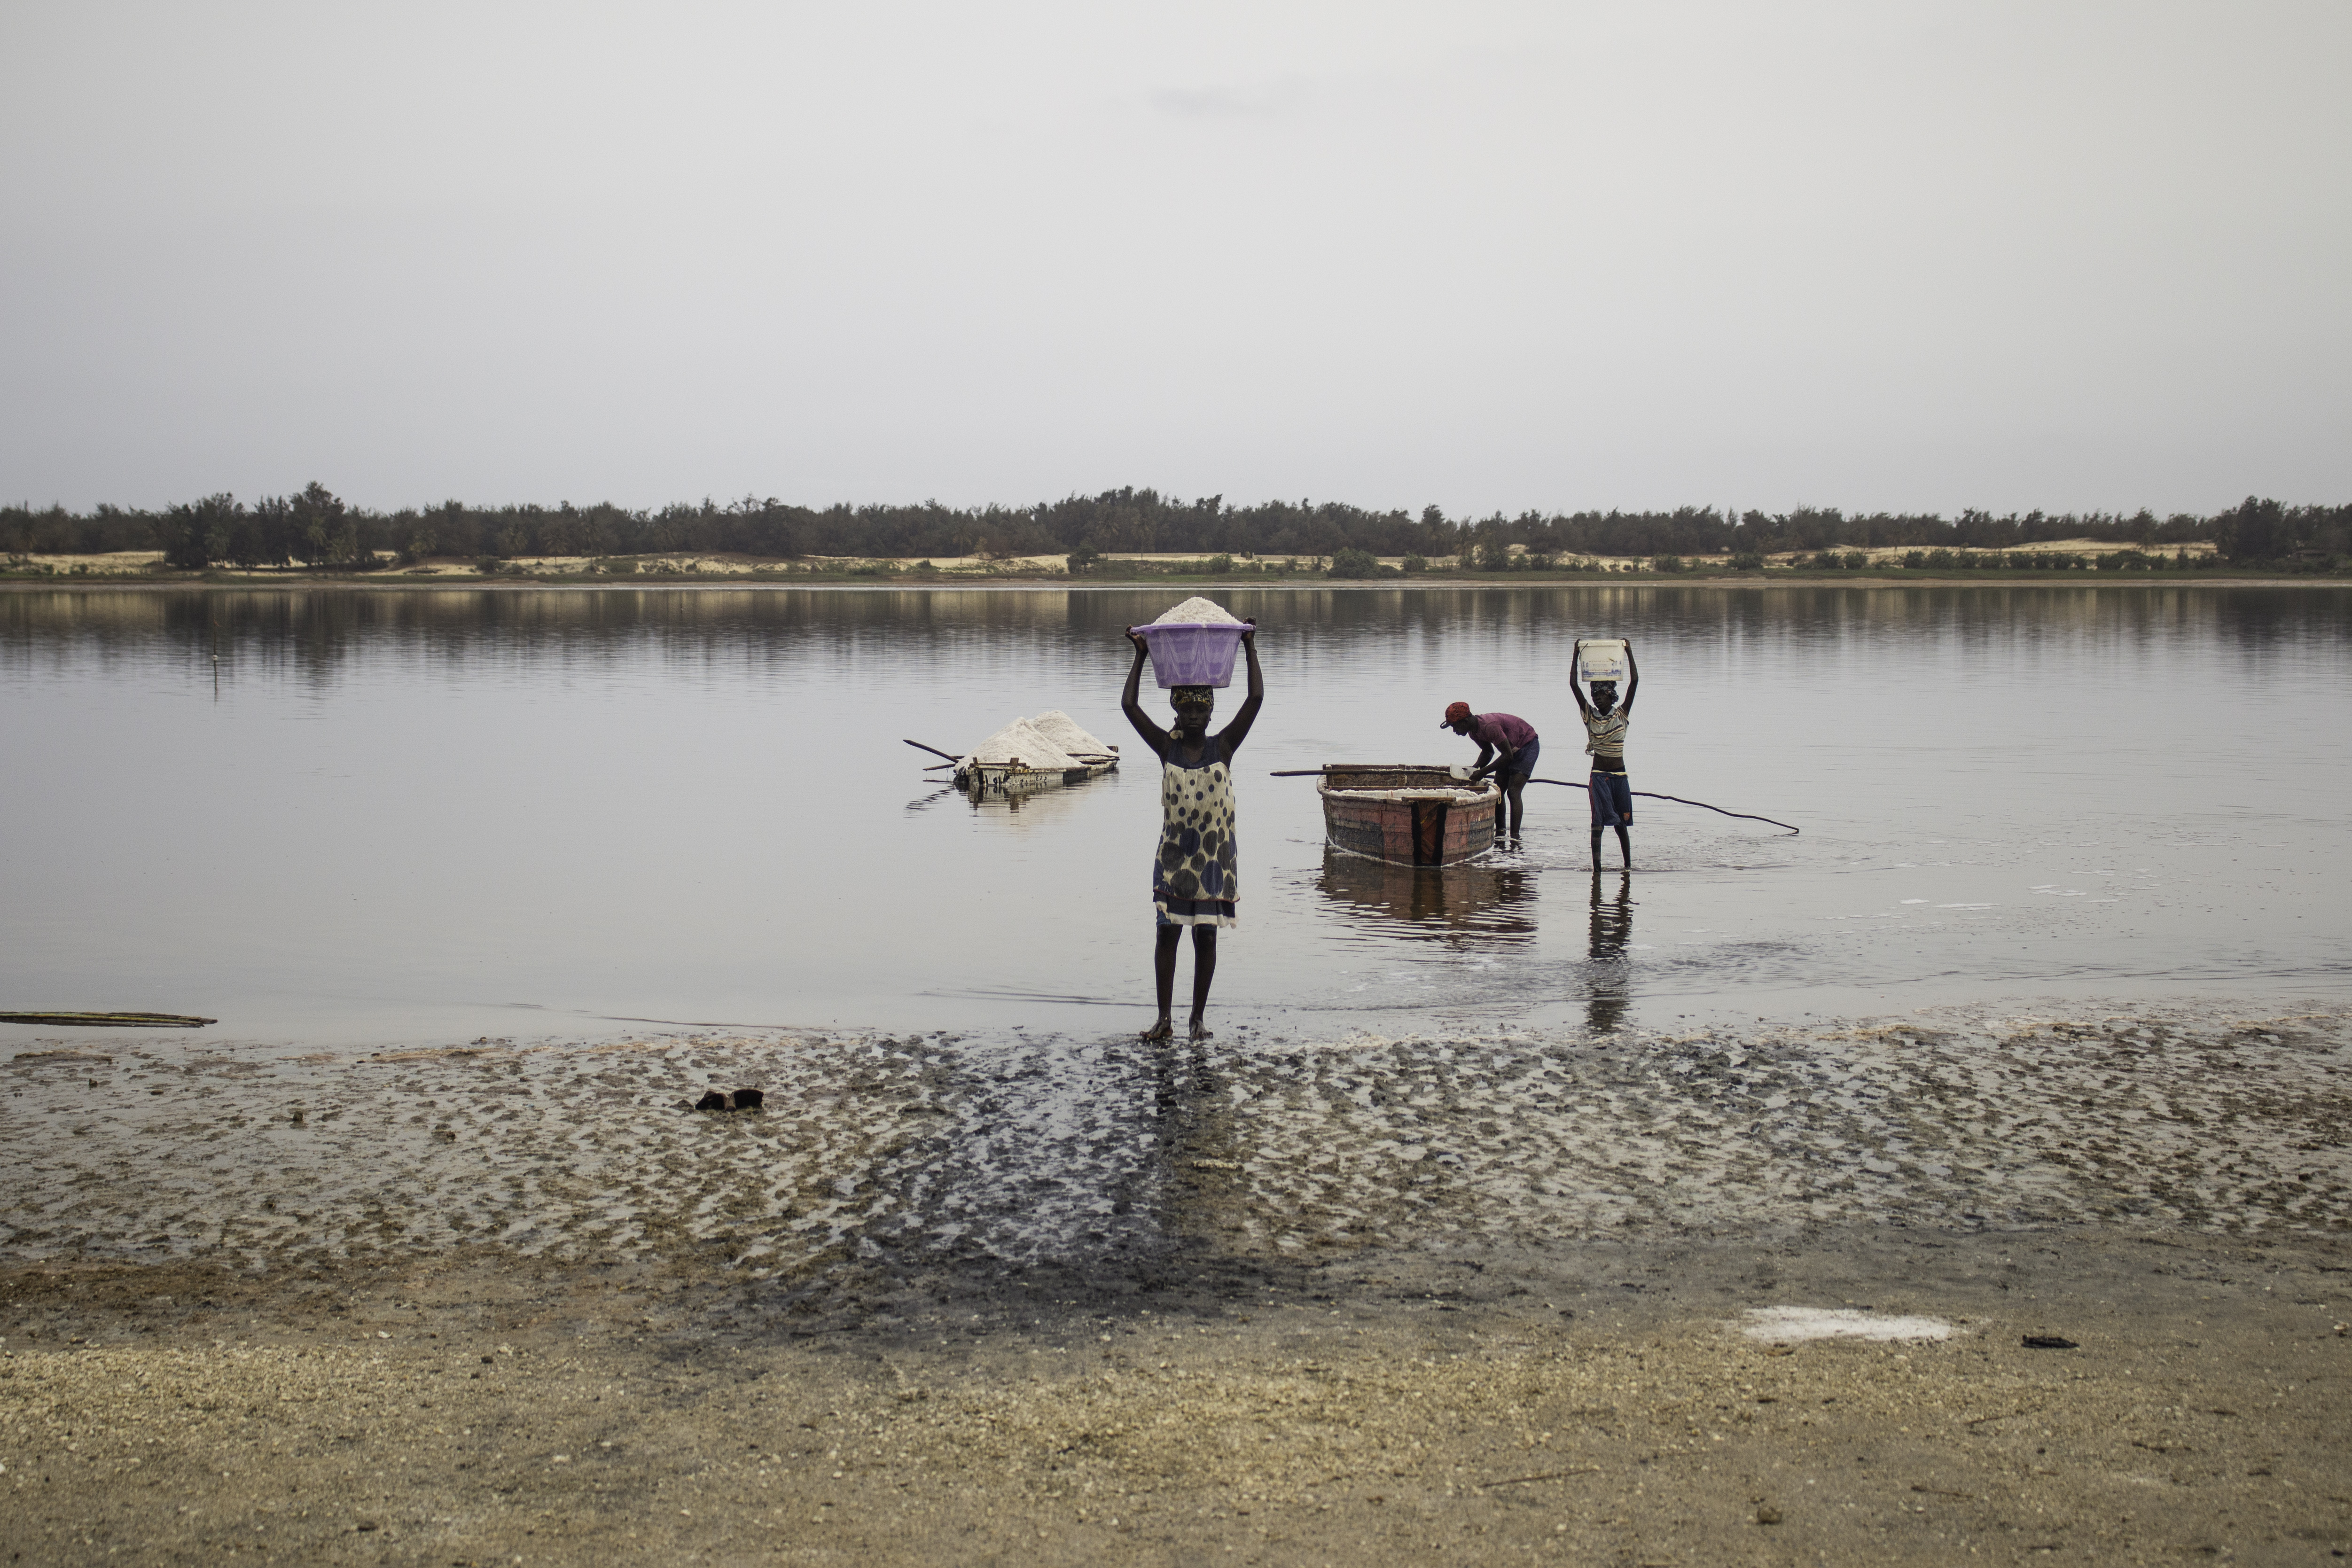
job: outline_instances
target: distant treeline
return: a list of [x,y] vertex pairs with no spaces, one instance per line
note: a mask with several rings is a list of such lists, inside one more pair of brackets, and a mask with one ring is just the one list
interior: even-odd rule
[[151,512],[102,505],[87,514],[19,505],[0,508],[0,551],[67,555],[161,549],[174,567],[368,567],[385,551],[409,560],[425,558],[607,557],[686,552],[771,558],[929,558],[1183,553],[1207,557],[1333,558],[1342,551],[1493,562],[1517,544],[1529,555],[1711,556],[1888,548],[1995,550],[2055,539],[2087,538],[2149,548],[2210,540],[2229,561],[2246,564],[2352,555],[2352,506],[2290,506],[2254,497],[2214,516],[2131,514],[1846,514],[1835,508],[1738,513],[1706,507],[1450,518],[1438,507],[1376,512],[1338,502],[1267,502],[1235,507],[1213,496],[1187,502],[1131,487],[1015,508],[836,505],[821,510],[759,497],[636,511],[608,504],[476,507],[453,500],[431,508],[375,512],[350,507],[316,482],[297,493],[244,502],[222,494]]

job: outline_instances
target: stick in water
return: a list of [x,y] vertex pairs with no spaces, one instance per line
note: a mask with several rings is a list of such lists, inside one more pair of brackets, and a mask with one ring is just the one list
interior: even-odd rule
[[914,747],[947,758],[950,763],[961,760],[953,754],[907,738],[903,743]]
[[[1760,815],[1736,812],[1706,803],[1660,793],[1636,790],[1630,793],[1641,797],[1671,800],[1679,803],[1696,806],[1730,817],[1765,821],[1772,825],[1784,828],[1791,834],[1800,834],[1801,830],[1790,824]],[[1584,783],[1531,777],[1528,782],[1589,789],[1590,786]]]

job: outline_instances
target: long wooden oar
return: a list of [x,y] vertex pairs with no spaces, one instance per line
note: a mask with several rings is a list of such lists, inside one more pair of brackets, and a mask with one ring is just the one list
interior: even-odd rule
[[962,760],[953,754],[906,738],[903,743],[920,750],[947,758],[951,763]]

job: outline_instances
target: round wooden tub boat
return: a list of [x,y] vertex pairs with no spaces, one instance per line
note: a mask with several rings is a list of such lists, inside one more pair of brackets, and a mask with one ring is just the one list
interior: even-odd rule
[[1326,765],[1318,787],[1324,807],[1328,842],[1335,848],[1402,865],[1449,865],[1490,849],[1495,834],[1495,810],[1502,791],[1491,779],[1471,783],[1465,768],[1401,764]]

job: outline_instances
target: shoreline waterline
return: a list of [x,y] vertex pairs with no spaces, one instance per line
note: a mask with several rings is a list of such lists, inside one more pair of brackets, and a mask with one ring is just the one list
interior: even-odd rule
[[556,580],[445,577],[424,580],[278,577],[134,580],[101,578],[0,579],[0,592],[329,591],[708,592],[711,591],[1067,592],[1087,593],[1188,591],[1312,592],[1381,591],[1666,588],[1749,591],[1778,589],[1883,588],[2282,589],[2352,591],[2352,579],[2327,576],[2234,577],[2212,572],[2054,572],[2042,573],[1829,573],[1758,577],[1693,574],[1430,574],[1393,580],[1148,577],[1122,580],[1076,581],[1044,577],[975,580],[915,576],[873,582],[810,575],[807,579],[682,578],[658,580],[601,577]]

